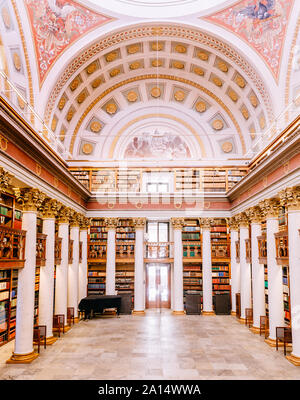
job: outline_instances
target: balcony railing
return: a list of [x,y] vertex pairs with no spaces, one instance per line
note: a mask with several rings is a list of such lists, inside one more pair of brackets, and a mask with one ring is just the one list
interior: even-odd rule
[[258,255],[259,263],[262,264],[267,264],[267,246],[266,235],[262,235],[257,237],[258,243]]
[[74,240],[70,239],[69,240],[69,245],[68,252],[69,250],[68,257],[68,263],[71,264],[73,263],[73,246]]
[[251,263],[251,239],[249,238],[247,239],[245,239],[246,256],[246,261],[247,263]]
[[89,241],[88,244],[88,259],[91,261],[102,260],[106,260],[107,244],[106,242],[100,241]]
[[212,242],[211,245],[211,254],[212,258],[217,259],[226,259],[230,258],[230,248],[227,242],[222,242],[216,243]]
[[127,259],[133,259],[135,255],[135,243],[133,242],[119,242],[119,244],[117,240],[116,245],[116,258]]
[[198,241],[183,241],[183,258],[193,258],[197,259],[202,257],[202,252],[201,243]]
[[54,248],[55,254],[55,263],[56,265],[60,265],[61,263],[61,250],[62,238],[58,237],[56,237],[55,240],[55,250]]
[[240,242],[238,241],[235,242],[236,250],[236,262],[239,263],[240,261]]
[[39,266],[45,266],[46,262],[46,243],[47,235],[41,233],[37,233],[36,246],[36,265]]
[[288,236],[288,232],[287,230],[285,231],[281,231],[277,233],[274,234],[275,238],[276,250],[276,260],[278,265],[288,265],[289,261],[289,257]]
[[174,243],[170,242],[147,242],[145,245],[145,258],[150,259],[167,259],[171,257],[171,249]]
[[11,268],[20,268],[24,267],[25,258],[24,255],[25,251],[25,247],[26,231],[0,226],[0,268],[8,269]]

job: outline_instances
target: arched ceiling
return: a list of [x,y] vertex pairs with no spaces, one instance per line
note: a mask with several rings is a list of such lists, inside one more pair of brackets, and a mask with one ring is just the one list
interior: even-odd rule
[[[296,33],[299,29],[299,3],[294,0],[254,1],[256,8],[251,8],[246,0],[235,1],[166,0],[157,1],[139,0],[111,0],[100,4],[94,0],[22,0],[1,0],[0,34],[6,54],[18,53],[24,81],[18,88],[65,147],[67,159],[84,163],[115,162],[134,157],[140,162],[153,161],[158,159],[157,145],[165,136],[165,145],[173,149],[165,158],[169,160],[216,162],[244,162],[250,149],[298,89],[298,74],[289,70],[291,62],[295,65]],[[21,81],[20,72],[13,68],[14,57],[7,57],[7,71],[14,81]],[[138,146],[146,146],[148,156],[142,157]],[[266,11],[263,15],[259,14],[263,5]],[[36,130],[43,130],[37,121]]]

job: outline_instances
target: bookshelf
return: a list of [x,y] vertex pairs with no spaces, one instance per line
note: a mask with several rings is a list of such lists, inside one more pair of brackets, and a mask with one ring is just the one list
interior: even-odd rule
[[11,283],[10,287],[11,287],[10,294],[9,313],[9,317],[10,315],[9,322],[9,339],[13,339],[15,337],[16,321],[17,292],[18,280],[18,271],[17,269],[15,270],[11,270]]
[[100,294],[104,295],[105,293],[106,273],[106,269],[105,265],[103,265],[96,263],[89,263],[88,270],[88,285],[87,289],[88,295],[96,294]]
[[91,183],[90,190],[93,192],[115,192],[116,190],[116,174],[114,170],[111,170],[105,169],[103,170],[92,170],[91,173]]
[[91,182],[90,175],[90,171],[88,170],[78,170],[74,171],[71,171],[73,175],[86,189],[90,190],[90,180]]
[[283,292],[283,298],[284,316],[284,320],[286,325],[290,326],[291,321],[290,312],[290,303],[289,276],[289,266],[283,266],[282,268],[282,272]]
[[229,293],[229,295],[231,291],[230,280],[231,275],[230,268],[230,236],[228,227],[225,219],[214,219],[214,223],[211,227],[211,244],[212,266],[212,275],[213,295],[218,294]]
[[105,266],[106,259],[107,229],[103,219],[93,219],[89,228],[88,243],[88,268],[87,287],[87,291],[88,295],[95,294],[105,294],[106,274],[106,264]]
[[266,317],[269,318],[269,314],[268,295],[268,276],[267,255],[267,251],[266,230],[266,222],[264,219],[261,224],[261,236],[257,237],[258,241],[259,263],[263,264],[264,271],[264,283],[265,305],[265,309]]
[[40,267],[38,266],[36,266],[35,275],[35,284],[34,303],[34,326],[38,325],[39,306],[39,292],[40,274]]
[[14,211],[14,198],[8,194],[2,193],[0,195],[0,225],[3,226],[9,227],[13,227]]

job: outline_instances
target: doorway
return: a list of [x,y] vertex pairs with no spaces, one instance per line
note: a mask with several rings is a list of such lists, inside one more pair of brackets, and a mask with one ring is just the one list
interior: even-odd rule
[[146,265],[146,308],[170,308],[171,306],[170,285],[171,287],[170,265],[168,264],[150,263]]

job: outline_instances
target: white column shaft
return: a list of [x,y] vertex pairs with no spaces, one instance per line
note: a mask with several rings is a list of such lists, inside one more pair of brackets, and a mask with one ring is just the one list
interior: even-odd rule
[[235,243],[238,239],[238,231],[236,230],[231,229],[231,283],[231,293],[232,311],[236,312],[236,293],[239,293],[240,289],[240,264],[236,262],[236,247]]
[[70,239],[73,240],[73,262],[69,265],[68,276],[68,307],[74,307],[74,317],[77,318],[78,316],[78,290],[79,268],[79,226],[71,226],[70,231]]
[[65,315],[65,322],[66,324],[67,312],[67,305],[68,283],[68,259],[69,249],[68,251],[69,243],[68,237],[69,233],[69,223],[60,223],[58,230],[58,237],[62,238],[61,247],[61,264],[56,266],[55,294],[55,314],[61,314]]
[[252,308],[251,305],[251,268],[250,263],[246,262],[246,246],[245,239],[249,239],[249,234],[248,227],[241,226],[240,229],[240,282],[241,288],[240,292],[241,304],[241,318],[244,319],[245,317],[245,308]]
[[203,287],[203,312],[213,312],[212,297],[212,271],[211,248],[211,237],[209,228],[203,228],[202,233],[202,254],[203,260],[202,265],[203,271],[202,269]]
[[114,295],[115,293],[115,252],[116,254],[115,235],[116,231],[113,227],[108,229],[107,240],[107,250],[106,271],[106,295]]
[[47,337],[52,337],[53,335],[52,329],[53,325],[53,308],[54,286],[54,266],[55,230],[55,217],[51,218],[45,218],[43,221],[43,233],[47,235],[46,242],[46,265],[40,268],[40,275],[39,298],[39,325],[46,325]]
[[252,278],[253,300],[253,327],[260,328],[260,316],[265,316],[265,299],[264,276],[264,267],[259,261],[258,242],[257,237],[261,235],[261,227],[260,223],[253,222],[251,225],[251,250],[252,272]]
[[24,268],[20,269],[18,275],[18,289],[16,315],[16,330],[14,354],[27,354],[33,352],[33,335],[34,313],[35,278],[36,256],[36,229],[37,213],[32,211],[23,211],[22,229],[26,231],[25,256],[25,261]]
[[144,228],[136,228],[135,233],[136,237],[135,242],[135,266],[134,289],[134,311],[144,311],[144,245],[143,241],[144,241]]
[[298,230],[300,229],[300,210],[292,210],[288,212],[288,228],[289,250],[289,264],[290,286],[290,295],[291,317],[292,336],[293,340],[293,345],[292,356],[300,357],[300,286],[300,238]]
[[267,256],[268,278],[268,291],[269,313],[269,338],[275,341],[276,337],[276,327],[284,326],[283,292],[282,273],[282,267],[279,265],[277,265],[276,258],[276,249],[274,233],[278,232],[278,218],[267,218],[266,222],[267,232]]
[[174,286],[173,284],[174,290],[174,299],[173,297],[174,306],[173,310],[179,312],[184,311],[183,298],[183,262],[182,239],[182,233],[181,229],[174,228]]
[[79,303],[81,299],[87,296],[87,272],[88,274],[87,267],[87,231],[86,229],[84,230],[80,230],[80,240],[82,243],[82,260],[80,264],[79,265],[79,284],[78,299]]

